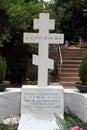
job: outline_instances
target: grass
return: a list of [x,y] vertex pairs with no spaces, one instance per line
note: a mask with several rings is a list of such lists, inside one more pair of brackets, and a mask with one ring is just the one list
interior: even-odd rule
[[[64,119],[62,119],[57,115],[55,113],[56,121],[58,124],[58,126],[61,128],[58,130],[69,130],[70,127],[73,127],[78,125],[79,126],[84,130],[87,130],[87,123],[83,123],[77,116],[68,109],[68,111],[64,113]],[[0,130],[17,130],[18,126],[19,125],[9,125],[11,124],[8,125],[0,124]]]
[[18,125],[8,125],[0,124],[0,130],[17,130]]

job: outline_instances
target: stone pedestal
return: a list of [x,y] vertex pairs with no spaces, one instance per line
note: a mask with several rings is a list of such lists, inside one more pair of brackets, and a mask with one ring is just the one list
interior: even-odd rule
[[54,113],[58,114],[62,117],[63,117],[64,111],[64,96],[63,87],[61,86],[48,86],[47,88],[45,87],[30,86],[24,85],[22,88],[21,106],[21,117],[19,125],[18,130],[51,130],[58,129],[58,125],[56,123]]

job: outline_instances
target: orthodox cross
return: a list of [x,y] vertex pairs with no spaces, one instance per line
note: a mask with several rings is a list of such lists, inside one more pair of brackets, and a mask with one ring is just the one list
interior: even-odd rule
[[34,19],[34,29],[38,29],[39,31],[39,33],[24,33],[23,40],[24,43],[37,43],[39,44],[39,48],[38,55],[33,55],[33,64],[38,65],[38,86],[42,87],[46,87],[48,84],[48,69],[53,69],[54,67],[54,62],[53,60],[48,58],[48,54],[49,44],[63,44],[64,40],[64,34],[49,33],[49,30],[54,30],[54,20],[51,19],[50,21],[49,17],[49,13],[40,13],[39,18],[40,19]]

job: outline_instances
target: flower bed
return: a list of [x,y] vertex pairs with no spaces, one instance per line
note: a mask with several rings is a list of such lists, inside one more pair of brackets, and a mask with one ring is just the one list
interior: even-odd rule
[[[65,119],[60,118],[59,116],[55,114],[56,120],[57,124],[58,122],[59,130],[87,130],[87,123],[83,123],[80,119],[77,118],[75,114],[70,111],[70,109],[66,109],[68,110],[64,113],[64,117]],[[12,118],[8,118],[4,120],[3,119],[3,124],[0,124],[0,130],[17,130],[18,125],[20,117],[18,116]]]

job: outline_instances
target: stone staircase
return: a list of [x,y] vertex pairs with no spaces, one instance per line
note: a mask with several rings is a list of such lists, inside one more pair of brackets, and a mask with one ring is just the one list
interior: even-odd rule
[[74,88],[75,81],[76,82],[80,81],[78,74],[79,65],[80,65],[82,58],[82,56],[84,49],[62,49],[62,54],[63,62],[61,68],[60,82],[63,86],[65,88]]

